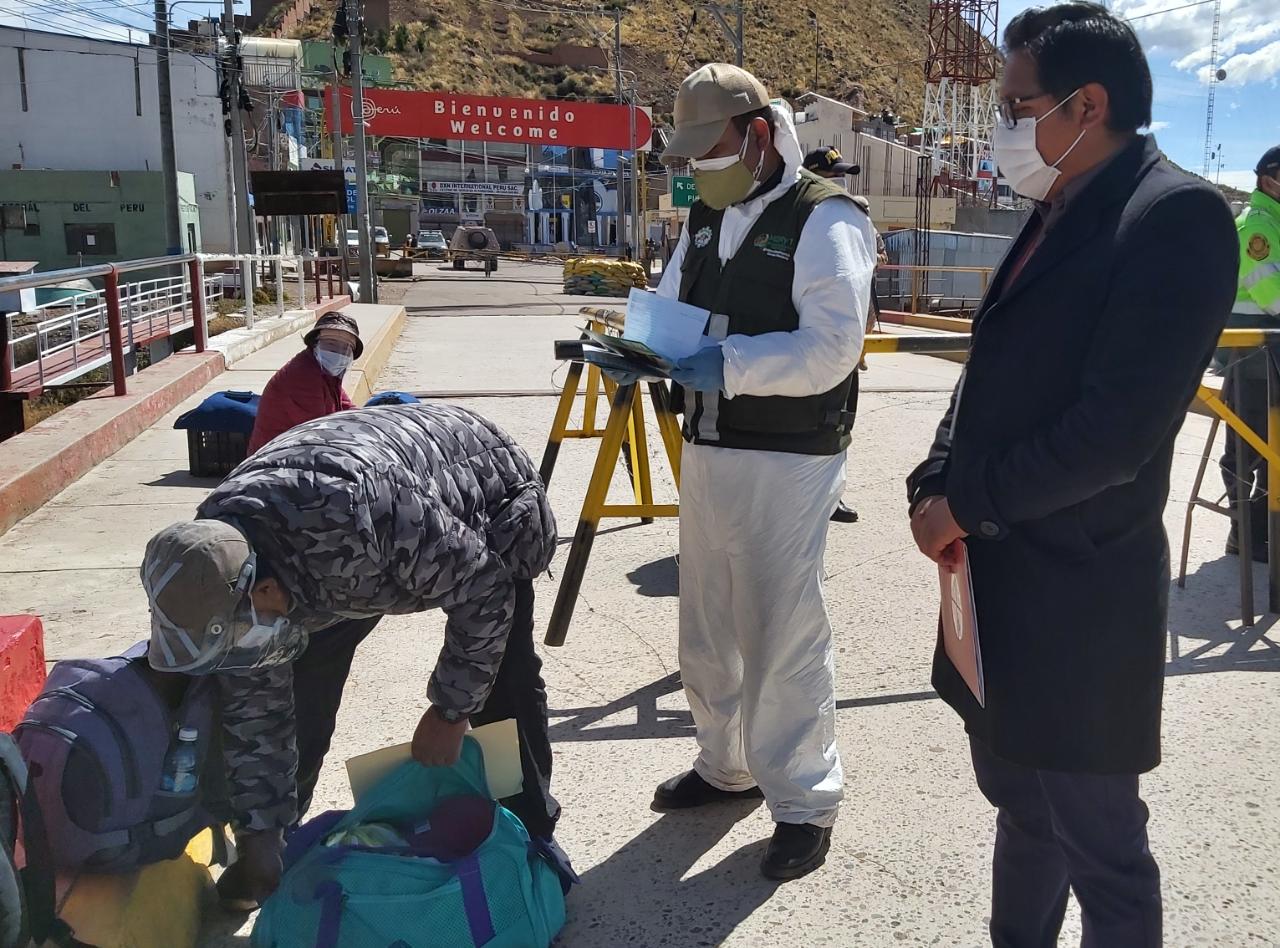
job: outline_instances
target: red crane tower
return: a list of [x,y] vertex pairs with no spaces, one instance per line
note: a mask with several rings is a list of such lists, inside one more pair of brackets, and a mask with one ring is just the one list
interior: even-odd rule
[[990,142],[996,116],[997,98],[997,79],[1000,62],[997,32],[998,0],[932,0],[929,21],[929,52],[925,67],[926,84],[923,126],[923,152],[934,160],[933,173],[954,184],[956,190],[991,200],[995,191],[994,167],[991,163]]

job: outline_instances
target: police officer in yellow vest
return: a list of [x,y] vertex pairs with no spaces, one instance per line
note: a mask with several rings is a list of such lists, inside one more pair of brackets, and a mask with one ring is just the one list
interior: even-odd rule
[[[1252,195],[1249,208],[1238,217],[1237,226],[1240,243],[1240,264],[1239,287],[1229,326],[1280,328],[1280,145],[1268,150],[1256,166],[1257,186]],[[1229,369],[1224,389],[1227,401],[1254,431],[1265,432],[1267,425],[1267,384],[1263,351],[1250,351]],[[1250,552],[1255,560],[1266,562],[1267,555],[1266,472],[1255,450],[1245,445],[1246,472],[1240,476],[1248,483],[1251,502],[1251,529]],[[1236,435],[1228,428],[1225,453],[1221,462],[1224,481],[1233,505],[1236,494]],[[1237,555],[1244,543],[1233,523],[1227,545],[1228,554]],[[1243,383],[1243,401],[1238,405],[1235,382],[1238,375]]]
[[674,132],[662,160],[691,162],[699,195],[657,292],[710,311],[707,334],[719,343],[677,364],[670,374],[684,418],[680,516],[679,668],[697,730],[699,752],[692,770],[666,780],[655,792],[654,808],[667,810],[763,796],[777,826],[760,868],[769,879],[795,879],[823,863],[842,793],[842,768],[836,747],[833,636],[823,597],[823,559],[829,521],[845,481],[844,455],[851,439],[853,382],[866,324],[876,243],[870,220],[846,191],[802,169],[802,154],[789,112],[773,106],[757,78],[733,65],[713,63],[686,77],[674,102]]

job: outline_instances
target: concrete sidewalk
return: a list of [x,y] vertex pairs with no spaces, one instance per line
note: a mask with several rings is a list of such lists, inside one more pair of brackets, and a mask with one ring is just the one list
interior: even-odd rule
[[[584,879],[569,897],[569,922],[557,944],[572,948],[735,946],[887,948],[900,945],[981,946],[986,934],[993,813],[974,785],[962,726],[928,686],[937,612],[936,571],[914,551],[906,519],[904,477],[926,450],[960,367],[919,356],[872,356],[863,384],[845,498],[863,517],[857,525],[832,525],[827,558],[827,600],[836,632],[838,737],[846,774],[846,799],[826,867],[806,879],[778,887],[760,878],[757,867],[772,826],[763,806],[658,815],[648,809],[655,784],[689,766],[695,751],[691,719],[677,673],[677,522],[606,521],[595,546],[566,646],[542,650],[556,757],[553,789],[565,810],[558,835]],[[1163,764],[1141,784],[1152,811],[1151,839],[1165,879],[1166,945],[1220,948],[1280,945],[1280,833],[1275,790],[1280,771],[1280,649],[1270,637],[1275,616],[1246,632],[1238,620],[1235,560],[1223,556],[1224,519],[1197,515],[1187,589],[1172,589]],[[151,532],[190,513],[210,485],[187,477],[185,440],[167,428],[176,411],[0,540],[0,612],[35,611],[47,620],[49,657],[107,654],[148,634],[147,608],[135,571]],[[539,461],[556,403],[552,341],[577,336],[579,301],[559,294],[559,268],[505,263],[493,279],[423,267],[404,301],[409,320],[377,387],[470,393],[453,399],[496,420]],[[312,812],[351,805],[342,761],[355,754],[410,739],[445,626],[441,613],[387,617],[358,651]],[[563,447],[550,491],[563,540],[552,573],[537,580],[536,629],[544,631],[598,442],[574,441]],[[1175,537],[1208,427],[1207,419],[1189,416],[1178,444],[1166,523]],[[243,947],[250,923],[213,913],[203,945]],[[245,367],[210,388],[252,387],[266,379]],[[657,501],[675,498],[671,477],[661,461],[655,467]],[[1079,943],[1080,924],[1073,908],[1060,943]],[[611,499],[623,503],[628,488],[620,468]],[[1255,573],[1260,604],[1266,579],[1260,566]]]
[[[176,418],[215,392],[229,390],[261,391],[273,373],[303,347],[302,337],[312,323],[308,320],[291,334],[243,358],[231,368],[215,376],[126,445],[0,537],[0,614],[35,613],[43,618],[48,659],[105,655],[149,635],[146,601],[136,576],[145,542],[158,529],[189,516],[218,479],[192,477],[188,472],[187,432],[172,429]],[[358,404],[367,399],[404,325],[404,307],[352,304],[343,309],[357,318],[367,349],[343,380],[348,392]]]

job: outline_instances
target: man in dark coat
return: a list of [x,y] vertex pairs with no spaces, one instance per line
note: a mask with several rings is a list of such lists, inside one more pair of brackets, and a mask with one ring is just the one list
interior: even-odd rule
[[1136,134],[1151,121],[1151,78],[1133,30],[1098,5],[1074,3],[1027,11],[1008,24],[995,153],[1004,176],[1039,205],[998,270],[976,316],[969,361],[928,457],[908,478],[913,533],[923,553],[952,569],[967,550],[985,678],[985,706],[981,706],[938,642],[932,678],[937,691],[965,719],[978,786],[998,811],[990,926],[994,945],[1025,948],[1056,945],[1070,887],[1082,906],[1084,946],[1139,948],[1162,944],[1159,870],[1149,850],[1138,776],[1158,765],[1169,568],[1168,544],[1162,524],[1175,438],[1232,305],[1238,253],[1230,212],[1216,189],[1168,164],[1151,137]]

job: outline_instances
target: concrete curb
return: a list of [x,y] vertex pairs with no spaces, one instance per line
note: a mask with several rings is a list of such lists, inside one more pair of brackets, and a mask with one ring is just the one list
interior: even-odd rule
[[151,426],[170,409],[195,393],[225,369],[223,353],[210,351],[203,354],[180,352],[130,378],[128,394],[119,397],[106,390],[71,406],[30,429],[6,441],[0,459],[0,535]]
[[397,306],[397,313],[384,323],[373,337],[365,342],[365,351],[348,372],[346,387],[355,405],[362,405],[372,396],[377,380],[384,368],[407,321],[407,312],[403,306]]
[[[228,369],[247,356],[305,328],[326,313],[350,304],[350,297],[339,296],[320,305],[314,309],[286,310],[284,317],[257,318],[253,329],[234,329],[220,334],[210,340],[208,350],[223,352]],[[194,352],[194,347],[187,347],[184,352]]]

